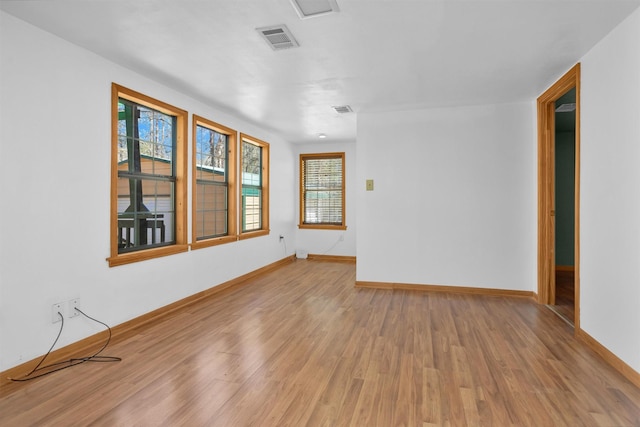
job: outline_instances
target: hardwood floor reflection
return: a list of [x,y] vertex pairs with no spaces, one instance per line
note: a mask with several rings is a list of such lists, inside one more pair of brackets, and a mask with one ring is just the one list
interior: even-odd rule
[[556,273],[556,303],[554,307],[554,310],[572,324],[575,324],[575,292],[574,271],[558,270]]
[[[260,426],[559,426],[628,426],[640,424],[640,391],[583,343],[575,339],[572,328],[546,307],[526,298],[355,288],[355,266],[351,264],[300,260],[250,280],[245,286],[237,287],[177,310],[113,343],[104,354],[122,357],[121,363],[89,363],[24,384],[9,383],[0,385],[0,425],[13,426]],[[83,300],[83,309],[90,313],[90,302]]]

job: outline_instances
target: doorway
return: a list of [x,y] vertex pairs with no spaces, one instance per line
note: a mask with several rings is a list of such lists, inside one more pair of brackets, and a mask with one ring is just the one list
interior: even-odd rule
[[555,208],[555,294],[556,298],[552,309],[567,322],[573,325],[575,320],[574,243],[575,239],[575,132],[576,90],[575,86],[555,101],[554,148],[555,168],[554,172]]
[[[579,330],[579,190],[580,128],[579,124],[580,114],[580,64],[577,64],[537,99],[538,115],[538,302],[555,308],[557,301],[563,302],[566,296],[564,288],[557,288],[557,283],[564,282],[564,277],[556,274],[556,267],[560,267],[559,271],[568,270],[572,266],[573,298],[573,321],[575,332]],[[573,104],[565,98],[573,96],[575,105],[573,111],[575,118],[573,122],[574,130],[573,159],[573,213],[573,233],[570,237],[573,241],[573,266],[558,264],[559,248],[555,246],[559,237],[566,244],[565,229],[560,237],[555,226],[558,220],[557,216],[556,180],[558,173],[556,169],[556,154],[556,122],[565,118],[560,116],[556,117],[556,109],[563,104]],[[563,215],[562,222],[566,224],[566,210],[563,206]],[[562,199],[564,206],[567,199]]]

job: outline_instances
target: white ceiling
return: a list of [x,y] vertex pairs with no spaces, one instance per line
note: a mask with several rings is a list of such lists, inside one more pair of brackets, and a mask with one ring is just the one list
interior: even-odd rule
[[[205,102],[270,129],[293,143],[317,141],[318,133],[325,133],[328,141],[355,141],[357,112],[512,102],[535,99],[551,82],[577,62],[596,43],[640,5],[640,0],[338,0],[340,13],[301,20],[289,0],[69,0],[15,1],[0,0],[0,9],[122,65]],[[278,24],[286,24],[301,47],[274,52],[254,29]],[[330,107],[349,104],[356,113],[339,115]]]

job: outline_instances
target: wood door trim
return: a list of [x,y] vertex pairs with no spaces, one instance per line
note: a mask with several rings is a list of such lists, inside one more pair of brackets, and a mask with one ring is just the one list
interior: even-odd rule
[[555,101],[572,88],[576,88],[575,171],[575,226],[574,251],[575,279],[575,317],[574,322],[576,334],[580,329],[580,276],[579,272],[580,252],[579,214],[580,174],[580,64],[578,63],[541,95],[537,98],[538,126],[538,302],[542,304],[553,304],[555,300],[554,278],[555,264],[554,254],[555,248],[555,231],[553,227],[554,199],[554,136],[552,130],[554,126]]

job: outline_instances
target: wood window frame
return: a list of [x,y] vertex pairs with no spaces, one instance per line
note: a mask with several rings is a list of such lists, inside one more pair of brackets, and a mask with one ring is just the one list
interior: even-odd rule
[[[188,115],[186,111],[117,84],[112,82],[111,123],[111,173],[110,212],[110,256],[107,260],[110,267],[122,265],[170,255],[188,251],[187,232],[187,129]],[[174,150],[175,156],[175,243],[170,245],[146,249],[125,253],[118,253],[118,122],[119,118],[118,107],[120,97],[176,118],[176,138]]]
[[[239,144],[239,169],[238,178],[240,195],[239,222],[238,228],[239,232],[238,237],[239,240],[267,235],[270,233],[269,222],[269,179],[270,145],[266,142],[244,133],[240,133]],[[261,229],[255,230],[243,231],[242,222],[245,213],[242,199],[244,148],[245,142],[255,145],[261,148],[261,190],[262,194],[261,207]]]
[[[191,248],[198,249],[226,243],[233,242],[238,240],[237,226],[237,204],[236,171],[237,131],[230,128],[194,114],[192,117],[192,177],[192,239]],[[228,208],[227,217],[227,235],[198,240],[196,222],[197,224],[197,189],[196,138],[198,125],[214,131],[228,136],[227,145],[227,204]]]
[[[339,230],[346,230],[346,207],[345,203],[346,187],[345,154],[344,152],[332,152],[330,153],[318,153],[300,154],[299,167],[300,178],[299,181],[299,229],[316,229]],[[338,225],[325,223],[313,224],[305,223],[305,216],[304,177],[304,161],[311,159],[332,159],[335,158],[340,158],[342,162],[342,224]]]

